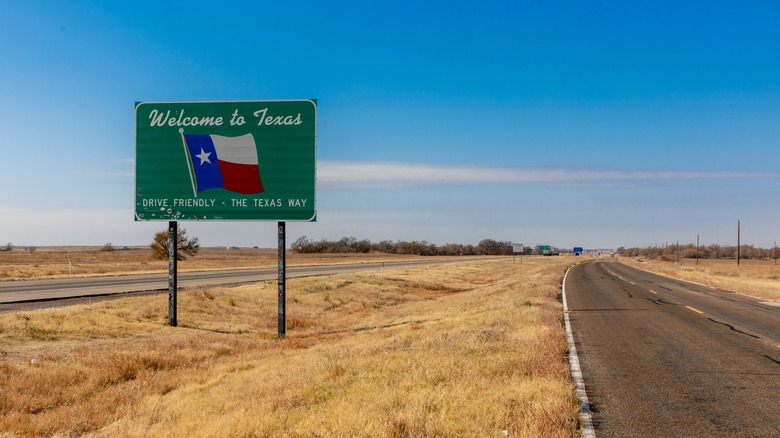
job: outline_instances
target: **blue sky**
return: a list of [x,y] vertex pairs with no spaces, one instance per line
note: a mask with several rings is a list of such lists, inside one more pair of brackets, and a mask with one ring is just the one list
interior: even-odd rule
[[[779,6],[773,2],[308,2],[0,1],[0,129],[4,137],[0,176],[0,241],[19,245],[146,244],[165,223],[133,222],[134,101],[318,99],[318,223],[289,223],[289,241],[303,235],[313,239],[351,236],[373,240],[425,240],[435,243],[477,243],[482,239],[597,248],[654,245],[670,241],[736,244],[736,221],[742,220],[742,242],[768,247],[780,238],[780,45]],[[204,245],[275,246],[275,223],[182,223]]]

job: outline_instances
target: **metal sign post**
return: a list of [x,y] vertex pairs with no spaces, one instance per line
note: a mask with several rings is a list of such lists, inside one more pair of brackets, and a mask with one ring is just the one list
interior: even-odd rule
[[168,280],[169,284],[168,309],[168,322],[169,326],[177,326],[177,221],[169,221],[168,257],[169,265]]
[[286,229],[285,222],[280,221],[278,224],[278,338],[280,339],[284,338],[286,331],[285,316],[286,318],[286,287],[285,283],[286,277],[286,253],[285,249],[286,245]]

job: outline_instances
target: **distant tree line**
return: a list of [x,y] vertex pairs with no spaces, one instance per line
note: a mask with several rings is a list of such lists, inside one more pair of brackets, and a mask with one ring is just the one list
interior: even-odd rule
[[[697,250],[696,244],[673,244],[662,246],[650,246],[642,248],[636,247],[627,248],[621,247],[617,248],[616,253],[619,255],[629,257],[644,257],[654,259],[664,259],[673,260],[679,258],[725,259],[737,259],[737,245],[722,245],[714,244],[706,246],[700,245]],[[770,259],[780,256],[780,251],[777,247],[768,249],[762,248],[758,248],[753,245],[740,245],[739,250],[739,256],[743,259]]]
[[366,253],[375,252],[391,254],[408,254],[429,256],[492,255],[512,255],[513,247],[511,242],[501,242],[490,239],[481,240],[478,245],[468,245],[453,243],[438,245],[423,241],[395,241],[385,240],[375,243],[367,239],[357,239],[353,237],[344,237],[337,241],[320,240],[314,241],[303,235],[291,244],[291,250],[295,253],[305,254],[320,253]]

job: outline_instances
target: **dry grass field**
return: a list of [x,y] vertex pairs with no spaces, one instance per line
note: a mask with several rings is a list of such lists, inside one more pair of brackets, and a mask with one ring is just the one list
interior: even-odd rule
[[5,436],[316,436],[417,437],[421,436],[516,437],[564,437],[577,435],[577,405],[565,357],[567,344],[561,325],[560,282],[573,257],[524,258],[522,264],[511,258],[386,270],[383,278],[376,272],[288,280],[288,337],[276,340],[276,283],[272,282],[233,287],[185,290],[179,295],[179,327],[166,327],[167,295],[133,297],[64,308],[0,314],[0,435]]
[[721,260],[700,259],[697,264],[696,259],[681,259],[679,263],[654,259],[627,257],[620,257],[620,262],[656,273],[695,282],[722,289],[774,301],[780,301],[780,266],[772,260],[741,260],[739,265],[733,260]]

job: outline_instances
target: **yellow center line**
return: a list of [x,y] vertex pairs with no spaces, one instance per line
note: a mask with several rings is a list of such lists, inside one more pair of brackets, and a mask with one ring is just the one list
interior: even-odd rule
[[687,306],[685,307],[697,313],[701,314],[705,313],[695,308],[690,306]]
[[659,293],[651,289],[647,290],[651,293],[656,294],[657,294]]
[[629,281],[630,284],[635,285],[636,285],[636,283],[632,281]]

